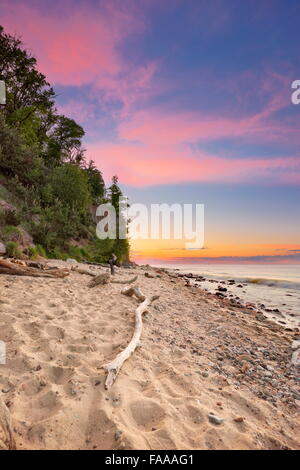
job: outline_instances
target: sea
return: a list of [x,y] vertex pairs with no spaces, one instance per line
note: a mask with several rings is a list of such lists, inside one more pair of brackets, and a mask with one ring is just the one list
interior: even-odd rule
[[[235,297],[239,297],[242,304],[251,303],[266,316],[275,322],[287,327],[300,328],[300,265],[284,265],[266,264],[262,265],[222,264],[192,264],[159,264],[159,266],[182,273],[187,273],[196,274],[205,278],[202,282],[196,281],[197,286],[209,292],[215,293],[219,285],[224,287],[224,284],[217,284],[222,281],[226,281],[227,295],[233,294]],[[229,285],[227,280],[235,280],[235,284]],[[212,279],[217,282],[210,282]]]

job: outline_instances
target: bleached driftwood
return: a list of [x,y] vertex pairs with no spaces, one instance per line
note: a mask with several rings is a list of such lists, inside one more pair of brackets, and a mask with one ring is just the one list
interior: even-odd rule
[[96,272],[86,269],[81,268],[77,266],[73,266],[72,265],[71,270],[77,272],[81,274],[85,274],[93,277],[97,276],[97,272]]
[[134,295],[137,297],[140,302],[142,302],[146,299],[145,295],[141,292],[140,288],[136,286],[132,286],[124,289],[120,292],[124,295],[126,295],[131,297]]
[[9,410],[0,396],[0,450],[13,450],[16,448],[15,441],[13,436],[12,429],[10,414]]
[[125,280],[119,279],[121,280],[112,279],[110,273],[101,273],[93,278],[88,285],[89,288],[94,287],[98,285],[102,285],[110,283],[121,284],[130,284],[136,281],[137,280],[137,276],[134,277],[130,279],[123,279]]
[[130,287],[122,290],[121,293],[128,296],[132,296],[135,295],[141,303],[137,308],[135,314],[135,327],[133,335],[131,340],[127,347],[120,353],[117,356],[114,360],[107,364],[102,367],[108,371],[108,373],[105,384],[105,388],[108,389],[112,386],[123,364],[131,355],[135,350],[139,343],[142,331],[142,316],[147,310],[149,306],[154,300],[158,299],[158,295],[147,298],[143,294],[138,287]]
[[99,274],[96,276],[89,282],[88,287],[92,288],[98,285],[101,285],[108,284],[110,280],[110,274],[106,272],[107,273],[103,273]]
[[45,277],[49,277],[62,278],[66,277],[70,273],[68,269],[51,269],[47,270],[36,268],[26,266],[11,262],[7,260],[1,259],[0,262],[0,274],[18,275],[22,276]]
[[132,278],[128,279],[121,279],[119,280],[115,279],[111,279],[110,281],[111,283],[120,284],[131,284],[137,280],[138,276],[137,275]]

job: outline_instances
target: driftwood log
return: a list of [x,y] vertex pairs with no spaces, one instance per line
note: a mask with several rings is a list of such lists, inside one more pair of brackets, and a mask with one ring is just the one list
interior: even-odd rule
[[93,277],[97,275],[97,273],[93,271],[87,269],[81,268],[77,266],[73,266],[72,265],[71,270],[79,273],[82,274],[88,275]]
[[108,389],[112,386],[123,364],[131,355],[139,344],[142,331],[142,316],[147,310],[150,304],[155,300],[159,298],[159,296],[153,296],[148,298],[142,293],[138,287],[129,287],[121,291],[122,294],[129,296],[135,295],[141,303],[137,308],[135,312],[135,327],[133,335],[131,340],[127,347],[123,351],[117,355],[115,359],[102,367],[108,371],[108,373],[105,384],[105,388]]
[[130,279],[126,279],[122,280],[123,279],[118,280],[113,278],[112,277],[110,273],[101,273],[93,278],[88,285],[90,288],[94,287],[98,285],[102,285],[110,283],[121,284],[130,284],[136,281],[137,280],[137,276],[134,277]]
[[44,277],[59,278],[63,278],[69,275],[70,271],[67,269],[51,269],[47,270],[36,268],[26,266],[11,262],[7,260],[1,259],[0,262],[0,274],[18,275],[23,276]]
[[0,396],[0,450],[14,450],[16,447],[12,431],[11,419],[9,410]]

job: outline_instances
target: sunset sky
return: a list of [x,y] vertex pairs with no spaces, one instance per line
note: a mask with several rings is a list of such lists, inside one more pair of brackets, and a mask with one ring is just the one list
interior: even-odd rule
[[59,112],[73,118],[84,127],[87,155],[94,160],[108,183],[112,175],[118,174],[122,188],[132,203],[203,203],[205,207],[205,248],[198,251],[186,251],[181,241],[132,241],[132,254],[138,260],[154,260],[196,262],[201,258],[208,262],[265,262],[300,263],[300,106],[291,103],[291,83],[300,77],[300,4],[299,0],[69,0],[8,0],[0,0],[0,22],[7,32],[21,36],[24,44],[38,60],[38,67],[55,87]]

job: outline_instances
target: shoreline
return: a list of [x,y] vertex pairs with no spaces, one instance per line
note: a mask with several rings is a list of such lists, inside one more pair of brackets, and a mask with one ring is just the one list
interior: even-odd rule
[[[167,267],[168,271],[175,274],[184,279],[187,285],[192,285],[201,289],[208,293],[216,295],[223,299],[226,298],[230,300],[232,304],[244,308],[249,308],[264,316],[273,322],[291,329],[296,332],[300,332],[300,315],[298,311],[297,305],[298,299],[300,304],[300,293],[298,290],[298,283],[293,284],[287,280],[286,283],[297,286],[297,290],[293,291],[286,289],[281,289],[280,291],[275,279],[262,279],[234,277],[209,274],[202,275],[201,273],[185,271],[183,269]],[[277,297],[271,301],[267,297],[272,297],[277,293]],[[262,282],[257,281],[270,281],[270,284]],[[290,304],[282,303],[283,299],[286,303],[289,300]],[[287,295],[289,299],[285,299]],[[279,297],[282,297],[280,302]],[[290,300],[292,297],[293,303]]]
[[[125,279],[138,275],[136,283],[146,295],[160,295],[144,317],[141,344],[124,364],[112,388],[106,392],[104,385],[106,374],[102,367],[124,349],[132,337],[137,301],[120,294],[122,285],[110,284],[88,289],[89,276],[72,271],[65,279],[34,278],[0,275],[1,290],[0,319],[2,340],[7,342],[7,365],[0,365],[0,391],[12,417],[14,435],[18,449],[270,449],[300,449],[300,407],[299,368],[292,364],[292,344],[300,339],[300,335],[271,322],[252,310],[229,304],[228,300],[208,293],[197,287],[185,285],[186,281],[165,269],[147,266],[117,269],[116,278]],[[68,263],[51,260],[50,265],[71,267]],[[90,266],[98,273],[106,272],[103,268]]]

